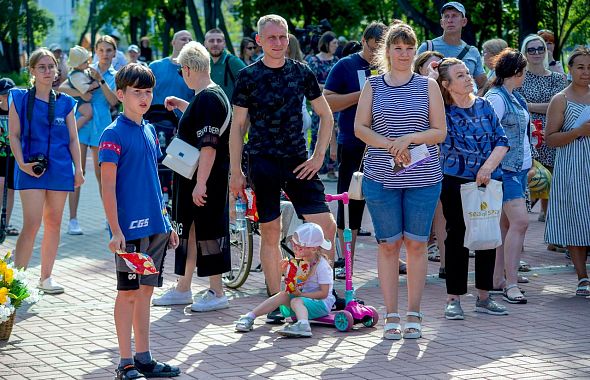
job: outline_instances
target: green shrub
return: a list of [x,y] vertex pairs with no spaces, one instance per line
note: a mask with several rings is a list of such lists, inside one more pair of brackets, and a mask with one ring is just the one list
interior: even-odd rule
[[7,77],[11,79],[15,82],[16,86],[23,87],[28,87],[29,85],[29,75],[28,71],[24,70],[25,71],[19,72],[0,73],[0,78],[4,78]]

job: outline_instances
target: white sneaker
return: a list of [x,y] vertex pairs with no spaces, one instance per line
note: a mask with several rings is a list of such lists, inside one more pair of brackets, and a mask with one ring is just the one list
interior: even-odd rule
[[197,312],[204,312],[217,310],[227,308],[229,307],[229,303],[228,299],[225,295],[221,297],[217,297],[216,293],[210,289],[202,295],[203,296],[191,305],[191,310]]
[[185,292],[181,292],[177,291],[175,287],[172,287],[159,297],[152,299],[152,305],[156,306],[186,305],[191,304],[193,301],[191,289]]
[[42,281],[40,279],[39,283],[38,288],[47,294],[59,294],[64,293],[64,287],[55,281],[50,277]]
[[77,220],[78,219],[70,219],[68,227],[67,234],[72,235],[83,235],[83,231],[81,229]]

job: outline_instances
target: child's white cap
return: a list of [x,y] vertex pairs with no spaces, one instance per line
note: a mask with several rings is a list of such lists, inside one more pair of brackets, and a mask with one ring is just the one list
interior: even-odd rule
[[69,53],[68,64],[69,66],[74,68],[79,66],[88,61],[91,56],[90,52],[88,50],[81,46],[76,45],[70,49]]
[[326,250],[331,249],[332,245],[330,241],[326,240],[323,233],[322,228],[317,224],[309,222],[310,223],[305,223],[298,227],[293,234],[292,238],[295,244],[304,247],[320,247]]

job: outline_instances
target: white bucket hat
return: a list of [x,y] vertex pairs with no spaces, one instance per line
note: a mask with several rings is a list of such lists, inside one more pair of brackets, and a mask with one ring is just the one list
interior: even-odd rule
[[305,223],[298,227],[293,234],[292,238],[295,244],[304,247],[320,247],[326,250],[331,249],[332,245],[330,241],[326,240],[323,233],[322,228],[317,224],[309,222],[310,223]]
[[88,61],[91,56],[90,52],[83,47],[76,45],[70,49],[69,53],[68,64],[69,66],[74,68]]

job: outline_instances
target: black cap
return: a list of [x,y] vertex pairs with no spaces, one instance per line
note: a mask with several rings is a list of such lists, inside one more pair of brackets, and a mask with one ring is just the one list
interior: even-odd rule
[[0,95],[4,95],[8,93],[9,90],[15,87],[15,84],[13,80],[9,78],[4,78],[0,79]]

